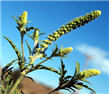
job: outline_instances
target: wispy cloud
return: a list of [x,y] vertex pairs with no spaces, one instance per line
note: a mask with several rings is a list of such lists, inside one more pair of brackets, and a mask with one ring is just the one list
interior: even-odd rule
[[96,47],[90,46],[86,44],[83,44],[76,46],[76,49],[82,53],[92,58],[91,59],[91,60],[95,68],[100,69],[98,70],[102,70],[100,71],[107,74],[109,74],[109,58],[107,57],[108,53],[109,52],[107,52],[102,49],[98,47]]

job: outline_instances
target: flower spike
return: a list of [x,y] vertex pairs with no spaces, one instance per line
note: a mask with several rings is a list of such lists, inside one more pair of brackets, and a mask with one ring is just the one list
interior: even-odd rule
[[69,24],[64,25],[59,29],[52,34],[49,34],[48,38],[47,36],[48,40],[44,40],[44,41],[41,45],[40,43],[41,48],[47,49],[49,44],[50,46],[52,42],[55,41],[63,35],[69,33],[70,31],[75,29],[79,27],[84,25],[93,20],[99,16],[101,15],[101,11],[99,10],[95,10],[97,11],[89,12],[91,13],[84,15],[86,16],[83,16],[76,18],[68,23]]

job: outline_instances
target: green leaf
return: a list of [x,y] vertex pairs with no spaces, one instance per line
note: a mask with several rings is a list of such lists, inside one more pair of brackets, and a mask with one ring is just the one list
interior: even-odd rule
[[17,23],[18,23],[18,20],[13,16],[12,16]]
[[8,69],[12,64],[18,60],[18,59],[19,58],[15,59],[6,65],[3,69],[4,71]]
[[36,30],[41,31],[39,29],[34,27],[29,27],[31,28],[26,27],[27,32],[32,30]]
[[63,89],[66,90],[70,92],[72,91],[68,88]]
[[75,92],[75,90],[74,89],[70,87],[69,89]]
[[10,89],[13,85],[13,80],[11,80],[9,86],[10,84]]
[[80,90],[81,89],[84,87],[78,84],[74,84],[75,87]]
[[32,52],[31,54],[31,49],[27,41],[25,40],[26,43],[29,51],[29,55],[31,56]]
[[80,71],[80,65],[77,61],[76,64],[76,66],[74,75],[76,76]]
[[65,66],[62,59],[60,59],[61,61],[61,67],[63,71],[65,67]]
[[35,40],[34,37],[29,34],[27,34],[31,39]]
[[91,85],[92,85],[89,81],[85,80],[82,81],[85,82]]
[[67,76],[63,79],[68,79],[73,77],[69,75],[70,76]]
[[40,33],[39,36],[44,34],[46,33]]
[[17,56],[19,61],[19,66],[21,66],[21,56],[22,58],[21,53],[17,48],[16,45],[9,39],[7,37],[3,36],[11,45],[16,53]]
[[54,45],[56,46],[52,51],[51,57],[53,54],[55,57],[58,50],[57,44]]
[[57,70],[51,67],[48,67],[41,65],[39,69],[43,69],[51,71],[60,75],[60,72]]
[[96,94],[96,92],[91,88],[86,85],[85,85],[82,83],[77,83],[80,85],[90,90],[94,93]]

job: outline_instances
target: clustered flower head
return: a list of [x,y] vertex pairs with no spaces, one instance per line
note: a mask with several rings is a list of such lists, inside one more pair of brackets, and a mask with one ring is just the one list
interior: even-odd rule
[[28,15],[27,11],[24,11],[20,18],[20,22],[22,25],[26,25],[27,23],[27,13]]
[[92,12],[88,14],[87,14],[84,16],[83,16],[76,18],[67,24],[62,26],[60,29],[56,29],[58,30],[53,33],[54,34],[49,34],[49,36],[48,36],[46,41],[45,39],[41,45],[40,43],[41,48],[47,49],[49,45],[51,45],[52,42],[55,41],[63,35],[69,33],[70,31],[75,29],[93,20],[99,16],[101,15],[101,11],[97,10]]
[[98,75],[101,73],[99,70],[93,69],[87,69],[89,70],[85,70],[81,72],[80,73],[78,77],[81,79],[79,80],[85,80],[87,78]]
[[63,48],[59,50],[57,54],[55,55],[58,56],[65,57],[63,56],[70,54],[68,53],[72,52],[73,48],[72,47],[69,47],[65,48],[63,50]]

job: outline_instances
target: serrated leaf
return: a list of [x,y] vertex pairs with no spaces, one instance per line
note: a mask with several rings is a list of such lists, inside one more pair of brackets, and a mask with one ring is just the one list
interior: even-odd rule
[[76,66],[74,75],[76,76],[80,71],[80,65],[77,61],[76,64]]
[[31,54],[31,49],[27,41],[25,40],[26,43],[29,51],[29,55],[31,56],[32,52]]
[[17,48],[16,45],[9,39],[7,37],[3,36],[11,45],[16,53],[17,56],[19,60],[19,65],[21,68],[21,56],[22,58],[21,53]]

